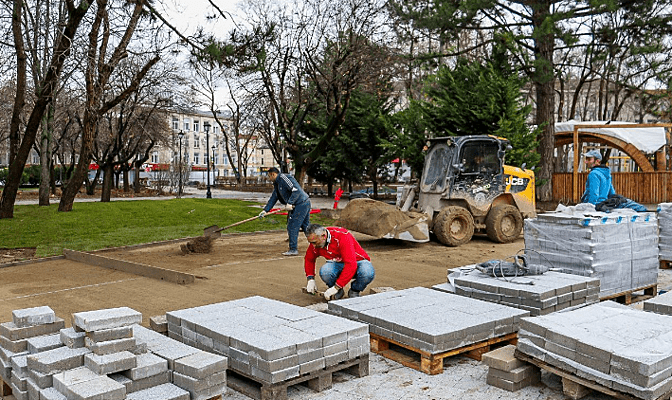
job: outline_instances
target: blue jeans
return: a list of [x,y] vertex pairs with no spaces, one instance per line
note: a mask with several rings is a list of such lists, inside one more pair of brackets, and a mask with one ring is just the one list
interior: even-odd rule
[[309,200],[307,200],[302,203],[295,205],[294,209],[289,214],[287,225],[287,230],[289,238],[289,250],[298,250],[298,235],[300,228],[305,232],[307,227],[309,224],[311,204]]
[[[360,292],[364,290],[369,283],[372,282],[375,276],[375,271],[371,262],[367,260],[362,260],[357,262],[357,270],[351,283],[351,289],[354,291]],[[320,269],[319,273],[321,278],[328,287],[333,287],[344,268],[344,263],[340,262],[327,261]]]

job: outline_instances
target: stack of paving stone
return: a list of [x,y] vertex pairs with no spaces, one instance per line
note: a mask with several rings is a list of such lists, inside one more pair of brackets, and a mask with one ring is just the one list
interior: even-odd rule
[[672,317],[633,309],[614,302],[608,301],[577,309],[533,318],[524,318],[521,323],[517,347],[520,352],[566,372],[591,381],[608,388],[646,400],[657,399],[672,389]]
[[672,316],[672,292],[667,292],[650,299],[643,301],[643,310],[660,314]]
[[508,345],[482,355],[482,361],[489,367],[486,380],[489,385],[513,392],[540,381],[541,375],[540,369],[532,364],[520,360],[514,357],[516,346],[512,345]]
[[250,377],[260,383],[275,384],[367,355],[370,348],[368,329],[366,325],[258,296],[166,313],[169,336],[190,345],[228,357],[229,369],[242,375]]
[[516,332],[521,317],[528,316],[529,312],[523,310],[421,287],[382,293],[360,297],[329,302],[329,309],[331,313],[368,324],[372,333],[432,354],[443,352]]
[[517,277],[496,278],[479,271],[472,266],[461,268],[455,271],[449,271],[448,282],[433,286],[434,289],[449,292],[453,292],[459,295],[497,303],[529,311],[531,316],[545,315],[553,312],[572,307],[599,302],[600,283],[599,279],[551,271],[542,274]]
[[600,279],[600,298],[657,284],[658,263],[658,225],[655,213],[605,213],[595,212],[583,215],[559,213],[538,214],[537,218],[525,220],[524,236],[526,249],[532,263],[545,265],[560,269],[568,273]]
[[[73,314],[73,327],[65,329],[63,320],[56,317],[50,307],[37,307],[32,309],[14,310],[12,322],[0,324],[2,336],[0,347],[3,381],[8,382],[17,400],[43,399],[48,400],[85,399],[202,400],[222,393],[225,389],[220,386],[217,393],[207,397],[192,395],[189,391],[204,371],[226,370],[226,358],[212,354],[206,354],[199,358],[192,357],[203,352],[136,325],[142,320],[141,314],[126,307]],[[169,363],[178,366],[185,377],[193,379],[181,388],[172,383],[173,373],[168,367]],[[153,335],[160,337],[161,343],[159,347]]]
[[[12,311],[12,321],[0,324],[0,375],[5,382],[9,384],[17,400],[28,399],[28,389],[34,390],[35,386],[29,375],[27,356],[45,350],[50,350],[62,345],[54,343],[54,336],[58,336],[58,332],[64,327],[64,320],[57,317],[51,308],[45,306]],[[72,355],[77,359],[83,356],[75,350]]]
[[657,211],[659,230],[659,256],[660,260],[672,261],[672,203],[662,203],[658,205]]

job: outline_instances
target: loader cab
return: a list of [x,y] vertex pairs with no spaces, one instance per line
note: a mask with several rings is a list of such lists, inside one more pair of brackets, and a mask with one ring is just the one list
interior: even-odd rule
[[452,199],[461,198],[477,204],[486,204],[503,191],[503,184],[504,142],[499,138],[483,135],[470,136],[438,138],[431,141],[429,150],[425,163],[421,191],[425,193],[443,193],[442,197]]

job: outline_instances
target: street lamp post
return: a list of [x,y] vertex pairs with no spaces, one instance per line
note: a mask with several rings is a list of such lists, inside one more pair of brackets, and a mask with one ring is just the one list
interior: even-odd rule
[[184,136],[184,134],[182,130],[178,133],[179,143],[179,162],[178,166],[179,170],[178,175],[178,198],[180,198],[182,193],[183,188],[182,183],[182,173],[183,175],[182,166],[182,161],[183,163],[182,154],[182,140]]
[[207,150],[210,146],[209,145],[209,132],[210,124],[207,120],[203,126],[205,130],[206,136],[206,169],[207,173],[206,182],[207,187],[206,194],[206,198],[212,198],[211,190],[210,185],[210,161],[208,156],[207,155]]

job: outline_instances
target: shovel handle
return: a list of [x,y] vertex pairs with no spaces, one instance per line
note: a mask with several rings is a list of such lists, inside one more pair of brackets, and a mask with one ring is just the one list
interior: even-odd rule
[[[240,225],[244,223],[252,221],[257,219],[261,217],[258,215],[253,217],[234,223],[229,225],[218,229],[213,232],[220,232],[229,228]],[[283,210],[282,209],[278,209],[278,210],[268,212],[266,215],[274,214],[279,212]]]

